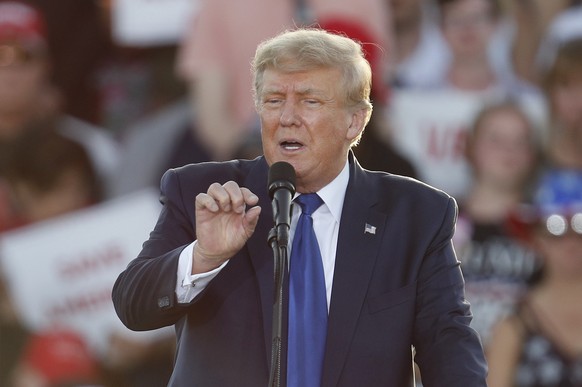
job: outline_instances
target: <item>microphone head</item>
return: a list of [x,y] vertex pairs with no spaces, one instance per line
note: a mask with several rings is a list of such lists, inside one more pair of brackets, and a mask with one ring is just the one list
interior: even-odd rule
[[292,196],[295,193],[296,174],[293,165],[283,161],[272,164],[269,170],[268,179],[268,186],[269,194],[272,200],[275,191],[280,188],[285,188],[291,191]]

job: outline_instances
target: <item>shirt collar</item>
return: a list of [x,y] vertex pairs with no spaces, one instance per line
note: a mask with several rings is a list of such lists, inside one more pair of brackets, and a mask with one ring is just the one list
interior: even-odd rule
[[343,206],[343,204],[349,180],[349,160],[337,177],[328,184],[319,190],[317,193],[321,198],[338,224],[340,222]]

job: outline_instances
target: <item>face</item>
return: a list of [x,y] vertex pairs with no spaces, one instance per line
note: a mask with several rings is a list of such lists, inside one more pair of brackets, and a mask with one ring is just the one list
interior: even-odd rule
[[482,120],[477,131],[473,146],[473,166],[478,177],[482,179],[488,179],[500,186],[508,187],[513,186],[520,188],[534,167],[535,155],[532,138],[532,130],[520,114],[511,109],[501,109],[492,112]]
[[37,54],[28,51],[18,46],[10,45],[3,45],[0,42],[0,109],[8,113],[19,112],[28,108],[32,102],[37,100],[37,96],[39,92],[45,85],[47,78],[48,65],[44,58]]
[[258,112],[261,120],[263,151],[269,165],[279,161],[289,162],[295,169],[297,178],[296,188],[299,193],[315,192],[329,183],[336,177],[345,165],[350,145],[363,129],[366,110],[350,108],[346,106],[340,84],[341,74],[339,69],[319,68],[312,70],[289,73],[268,69],[264,72],[262,89],[258,92],[259,103]]
[[461,0],[444,7],[442,14],[442,27],[443,35],[448,43],[454,56],[458,58],[465,58],[486,55],[489,41],[493,34],[495,29],[495,23],[488,0]]
[[551,95],[555,118],[557,119],[563,128],[568,129],[574,132],[578,133],[579,138],[582,139],[582,77],[567,83],[557,85],[551,90]]
[[396,26],[404,26],[410,23],[421,20],[422,14],[422,6],[421,0],[390,0],[388,1],[394,22]]

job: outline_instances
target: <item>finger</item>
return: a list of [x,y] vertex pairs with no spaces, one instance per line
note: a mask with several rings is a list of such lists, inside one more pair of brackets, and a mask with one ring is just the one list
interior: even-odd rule
[[220,209],[219,208],[214,198],[213,198],[209,195],[205,193],[201,193],[196,196],[195,201],[195,206],[196,210],[199,210],[206,209],[212,212],[216,212]]
[[244,200],[244,202],[248,205],[253,206],[257,204],[259,200],[258,196],[248,189],[249,188],[242,187],[241,190]]
[[245,203],[243,193],[241,188],[236,182],[232,181],[228,181],[222,186],[230,196],[230,201],[233,210],[237,213],[243,213],[245,209]]
[[253,234],[255,229],[258,222],[259,216],[261,212],[261,207],[257,206],[251,208],[245,213],[244,218],[244,227],[248,239]]
[[231,204],[231,199],[229,194],[223,185],[218,183],[214,183],[210,185],[210,186],[207,192],[209,196],[213,198],[219,207],[222,211],[226,212],[230,211],[232,207]]

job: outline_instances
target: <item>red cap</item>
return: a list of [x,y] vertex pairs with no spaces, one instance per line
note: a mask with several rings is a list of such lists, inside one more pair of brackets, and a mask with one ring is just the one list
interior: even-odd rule
[[15,43],[27,46],[45,46],[47,38],[46,31],[45,22],[41,13],[34,7],[23,2],[15,1],[0,1],[0,42],[6,42]]
[[90,353],[85,343],[80,336],[73,332],[65,330],[56,330],[33,335],[29,340],[23,355],[23,363],[30,367],[43,376],[50,385],[71,382],[93,382],[97,380],[98,376],[98,368],[96,360]]

